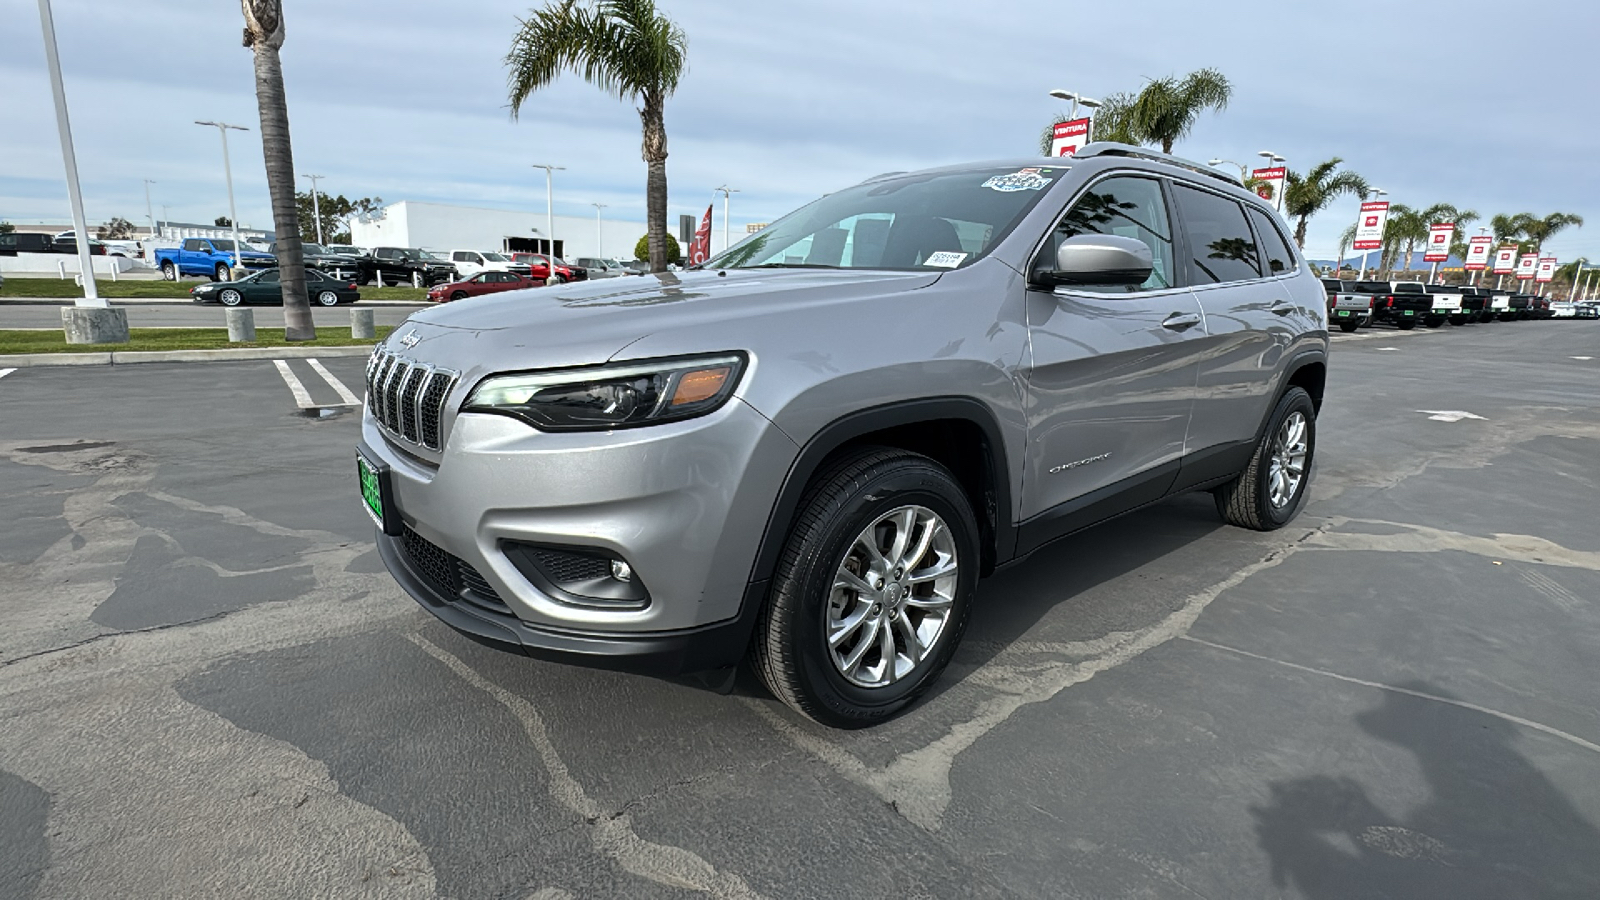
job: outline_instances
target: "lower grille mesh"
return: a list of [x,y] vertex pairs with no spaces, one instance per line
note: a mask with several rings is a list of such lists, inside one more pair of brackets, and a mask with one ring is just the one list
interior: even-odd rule
[[[407,526],[402,534],[402,545],[415,570],[436,590],[450,599],[466,599],[476,605],[494,612],[510,615],[511,611],[504,603],[494,589],[475,568],[429,541]],[[469,592],[463,598],[462,590]]]

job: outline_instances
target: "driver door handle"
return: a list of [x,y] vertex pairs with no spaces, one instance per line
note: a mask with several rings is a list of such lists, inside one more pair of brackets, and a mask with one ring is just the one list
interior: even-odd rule
[[1270,308],[1270,311],[1281,316],[1295,312],[1297,308],[1292,304],[1286,301],[1280,299],[1274,301]]
[[1180,331],[1201,323],[1201,318],[1199,314],[1174,312],[1161,322],[1162,326],[1171,330]]

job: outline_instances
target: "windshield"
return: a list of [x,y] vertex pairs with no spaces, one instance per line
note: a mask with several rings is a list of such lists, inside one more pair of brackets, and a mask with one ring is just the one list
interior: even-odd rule
[[822,198],[776,222],[704,264],[706,268],[803,267],[910,270],[951,269],[966,266],[992,249],[1042,197],[1046,189],[1067,171],[1063,166],[1022,168],[998,167],[889,177],[848,188]]
[[498,253],[492,252],[484,252],[481,254],[487,261],[500,262],[508,262],[509,260],[504,256]]
[[[320,255],[325,254],[326,250],[322,245],[314,243],[304,242],[302,244],[303,252],[311,254]],[[275,248],[275,244],[272,246]]]

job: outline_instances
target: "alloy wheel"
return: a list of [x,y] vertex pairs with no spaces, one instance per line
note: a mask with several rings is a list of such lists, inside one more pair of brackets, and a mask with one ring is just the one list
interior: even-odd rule
[[1285,418],[1274,439],[1268,478],[1269,499],[1274,508],[1282,509],[1291,503],[1297,495],[1305,475],[1305,465],[1308,453],[1308,432],[1307,421],[1303,413],[1297,410]]

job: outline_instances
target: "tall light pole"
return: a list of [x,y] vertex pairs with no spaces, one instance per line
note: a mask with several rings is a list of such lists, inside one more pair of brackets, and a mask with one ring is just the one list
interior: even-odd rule
[[156,236],[156,227],[153,215],[153,207],[151,202],[150,185],[157,182],[146,178],[143,181],[147,205],[147,219],[149,220],[151,237],[153,240]]
[[[1387,191],[1380,188],[1375,188],[1361,196],[1363,205],[1369,196],[1378,197],[1385,196]],[[1362,262],[1358,280],[1365,280],[1366,266],[1368,251],[1362,250]],[[1361,212],[1358,207],[1357,232],[1359,234],[1362,217]]]
[[1050,96],[1063,100],[1070,101],[1072,105],[1069,118],[1076,119],[1078,110],[1080,104],[1087,109],[1094,109],[1102,106],[1101,102],[1080,94],[1060,89],[1054,89],[1049,92]]
[[531,167],[545,169],[547,176],[547,239],[549,243],[550,271],[554,272],[556,252],[553,224],[553,171],[566,169],[564,167],[545,164],[532,164]]
[[[217,127],[221,138],[229,202],[230,218],[234,248],[234,269],[241,269],[241,248],[238,230],[238,219],[236,213],[231,178],[231,170],[226,135],[227,130],[249,131],[244,127],[220,122],[202,121],[196,120],[195,124]],[[235,273],[230,273],[230,278],[235,277]]]
[[1228,163],[1238,167],[1240,171],[1240,181],[1242,182],[1246,180],[1248,167],[1242,164],[1232,160],[1220,158],[1214,158],[1208,161],[1208,165],[1215,166],[1219,165],[1223,163]]
[[[1258,151],[1259,156],[1266,158],[1270,166],[1277,166],[1287,162],[1284,158],[1268,150]],[[1282,213],[1282,195],[1287,187],[1287,169],[1282,184],[1274,193],[1275,209]]]
[[67,181],[84,296],[75,301],[75,305],[90,307],[109,307],[108,302],[98,296],[93,270],[84,212],[56,41],[51,8],[48,0],[39,0],[39,11]]
[[740,189],[732,189],[725,185],[712,189],[716,192],[722,192],[724,196],[724,214],[723,219],[724,229],[724,244],[723,251],[726,252],[730,246],[729,221],[728,217],[729,207],[729,197],[732,192],[740,192]]
[[303,174],[299,176],[312,181],[312,193],[317,240],[318,245],[323,245],[323,233],[320,215],[318,181],[325,176],[310,174]]
[[603,224],[601,211],[608,206],[606,204],[596,202],[591,204],[596,208],[597,238],[597,244],[596,257],[603,260],[604,259],[603,246]]

